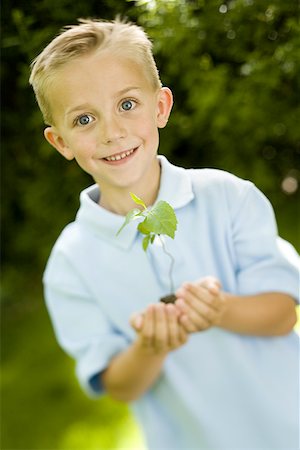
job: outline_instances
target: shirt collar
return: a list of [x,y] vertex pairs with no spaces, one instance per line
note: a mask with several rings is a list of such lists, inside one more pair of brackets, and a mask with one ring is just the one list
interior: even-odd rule
[[161,166],[161,176],[160,187],[157,198],[156,203],[160,200],[166,201],[175,209],[181,208],[190,202],[194,197],[191,179],[187,170],[181,167],[176,166],[172,164],[167,160],[165,156],[160,155],[158,156]]
[[[111,212],[98,205],[100,192],[97,185],[93,185],[81,192],[80,197],[80,207],[75,220],[78,224],[88,228],[95,234],[101,236],[101,238],[113,244],[126,250],[130,248],[137,235],[136,222],[131,223],[126,226],[117,237],[116,234],[118,230],[124,222],[124,217]],[[194,197],[191,180],[186,169],[172,165],[163,155],[158,156],[161,166],[161,174],[160,187],[156,202],[163,200],[167,201],[175,210],[184,206],[190,202]]]

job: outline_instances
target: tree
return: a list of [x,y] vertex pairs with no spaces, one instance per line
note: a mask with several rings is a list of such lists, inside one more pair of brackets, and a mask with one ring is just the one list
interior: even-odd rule
[[175,105],[169,128],[165,133],[162,150],[178,162],[187,166],[196,165],[207,165],[226,169],[253,180],[274,199],[280,189],[280,183],[291,170],[299,181],[299,173],[295,169],[300,165],[300,130],[297,125],[300,109],[298,98],[300,93],[299,78],[300,61],[297,56],[300,46],[300,39],[297,3],[291,0],[283,3],[278,0],[268,1],[243,0],[227,1],[173,1],[165,2],[159,0],[155,2],[142,2],[143,13],[139,15],[139,22],[146,27],[156,44],[155,50],[164,83],[170,86],[175,94]]

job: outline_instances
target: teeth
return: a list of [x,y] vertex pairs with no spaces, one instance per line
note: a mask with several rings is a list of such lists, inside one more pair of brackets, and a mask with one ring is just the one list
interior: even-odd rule
[[117,161],[123,159],[133,153],[134,149],[127,151],[115,156],[112,156],[104,158],[105,159],[108,161]]

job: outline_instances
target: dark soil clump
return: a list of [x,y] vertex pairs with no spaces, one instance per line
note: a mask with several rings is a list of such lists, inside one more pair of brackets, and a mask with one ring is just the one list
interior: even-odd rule
[[176,296],[174,294],[170,294],[170,295],[165,296],[161,298],[160,297],[160,302],[162,302],[166,304],[171,303],[173,303],[174,304],[176,300]]

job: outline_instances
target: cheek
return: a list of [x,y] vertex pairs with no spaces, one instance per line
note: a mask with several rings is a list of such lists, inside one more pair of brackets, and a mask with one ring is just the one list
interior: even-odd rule
[[72,139],[72,141],[74,152],[77,156],[81,158],[81,157],[85,158],[91,156],[94,152],[96,145],[95,140],[88,136],[81,136],[79,135]]
[[143,135],[144,139],[155,141],[158,139],[158,129],[156,123],[154,119],[149,120],[149,117],[143,120],[142,119],[138,125],[138,128]]
[[148,129],[148,139],[150,143],[151,141],[152,146],[155,146],[155,150],[157,149],[159,141],[159,134],[158,129],[155,124]]

